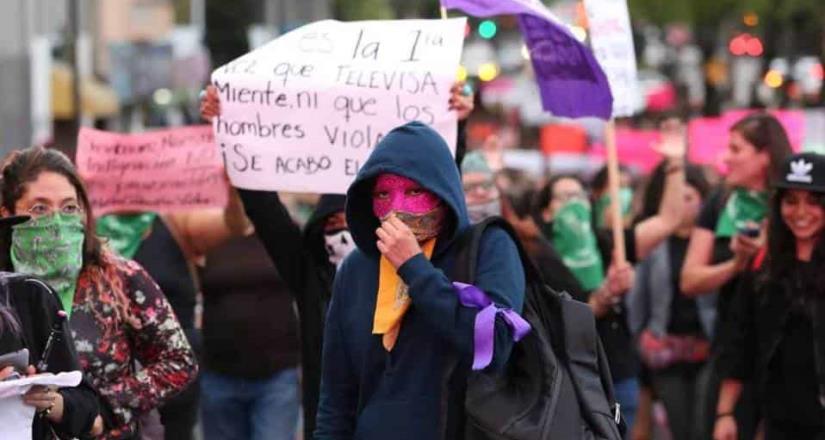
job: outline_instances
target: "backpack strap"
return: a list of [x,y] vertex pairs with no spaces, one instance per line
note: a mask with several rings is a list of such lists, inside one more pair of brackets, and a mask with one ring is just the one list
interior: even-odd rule
[[[525,305],[532,300],[543,302],[553,309],[555,316],[562,317],[562,301],[570,296],[565,292],[558,292],[547,285],[542,275],[522,245],[520,239],[511,225],[504,218],[493,216],[471,226],[455,242],[456,257],[451,274],[453,281],[459,281],[474,285],[481,240],[487,228],[498,227],[510,236],[518,251],[525,277],[526,291],[524,301]],[[550,326],[550,341],[556,353],[564,362],[568,361],[567,357],[564,324],[560,319],[546,319]],[[542,291],[550,293],[546,298],[532,298],[528,296],[538,293],[528,286],[538,284],[544,287]]]
[[[461,440],[472,438],[471,429],[465,423],[465,401],[468,377],[466,372],[471,370],[471,360],[460,360],[458,356],[453,355],[448,358],[440,384],[444,397],[441,403],[441,414],[444,414],[439,431],[441,440]],[[510,235],[518,249],[522,259],[522,263],[529,262],[515,233],[507,222],[499,217],[492,217],[466,228],[453,244],[452,247],[455,257],[449,276],[450,280],[473,284],[476,280],[478,259],[483,235],[488,228],[499,227]],[[525,271],[531,270],[525,266]]]
[[510,224],[504,218],[493,216],[469,227],[457,240],[453,246],[456,251],[456,257],[451,274],[452,281],[458,281],[470,284],[474,284],[476,277],[478,258],[480,250],[482,237],[487,229],[497,227],[508,234],[517,248],[524,270],[526,280],[543,280],[541,275],[524,249],[518,236]]

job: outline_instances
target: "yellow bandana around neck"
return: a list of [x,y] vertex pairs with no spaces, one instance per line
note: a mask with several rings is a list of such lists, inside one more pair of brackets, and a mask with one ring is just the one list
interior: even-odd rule
[[[397,341],[403,317],[411,302],[408,293],[408,288],[401,279],[396,270],[386,257],[381,255],[379,266],[379,284],[372,333],[383,335],[382,341],[385,349],[390,352]],[[436,239],[431,239],[422,244],[422,250],[426,258],[430,259],[434,250]]]

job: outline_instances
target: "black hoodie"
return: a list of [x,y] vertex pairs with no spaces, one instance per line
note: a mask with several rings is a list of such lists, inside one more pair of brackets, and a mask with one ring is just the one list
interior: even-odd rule
[[[255,227],[257,234],[280,274],[294,294],[298,311],[301,340],[303,404],[305,439],[313,438],[320,387],[322,341],[326,311],[330,300],[334,276],[336,268],[329,262],[324,239],[324,225],[329,215],[345,211],[346,195],[326,194],[321,197],[312,216],[305,226],[303,233],[293,221],[287,209],[281,202],[277,192],[248,190],[237,188],[247,215]],[[466,150],[466,121],[459,121],[455,164],[460,164]]]
[[344,195],[324,195],[302,233],[280,200],[277,192],[258,191],[238,189],[248,217],[254,225],[258,236],[281,276],[294,296],[298,312],[301,347],[302,388],[305,438],[310,438],[315,426],[315,417],[317,410],[320,385],[323,325],[327,306],[330,297],[335,268],[329,261],[325,250],[323,231],[325,221],[330,215],[344,211],[345,199]]
[[[459,361],[458,376],[468,374],[474,351],[474,326],[477,310],[462,305],[448,277],[456,257],[455,241],[469,226],[461,179],[444,140],[433,129],[413,121],[393,130],[377,145],[349,188],[346,211],[349,228],[358,247],[344,261],[337,273],[326,323],[323,376],[315,440],[359,439],[363,440],[392,438],[396,440],[455,438],[446,409],[460,405],[462,386],[444,383],[450,360]],[[449,210],[448,220],[439,234],[431,261],[419,253],[398,268],[397,274],[409,288],[410,306],[404,317],[397,341],[391,352],[385,350],[380,336],[372,333],[379,279],[379,254],[375,229],[380,225],[372,210],[372,191],[375,178],[385,173],[396,174],[413,180],[438,197]],[[521,312],[525,283],[524,274],[515,244],[503,230],[495,228],[485,232],[480,244],[475,285],[500,307]],[[503,369],[513,344],[510,332],[503,320],[496,318],[491,369]]]

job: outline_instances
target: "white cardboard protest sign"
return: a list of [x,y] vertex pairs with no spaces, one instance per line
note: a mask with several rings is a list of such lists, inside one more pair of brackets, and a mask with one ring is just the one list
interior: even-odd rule
[[614,98],[613,109],[613,117],[624,117],[631,116],[641,110],[643,105],[639,92],[635,51],[633,42],[631,25],[626,0],[585,0],[585,5],[589,28],[592,49],[596,58],[606,74]]
[[216,141],[222,153],[229,176],[235,186],[248,189],[343,194],[378,141],[393,128],[414,120],[429,124],[444,137],[451,149],[455,149],[457,122],[455,113],[448,110],[449,91],[455,79],[463,43],[465,18],[444,20],[411,20],[342,22],[327,20],[313,23],[295,30],[217,69],[211,76],[218,91],[222,114],[213,121]]

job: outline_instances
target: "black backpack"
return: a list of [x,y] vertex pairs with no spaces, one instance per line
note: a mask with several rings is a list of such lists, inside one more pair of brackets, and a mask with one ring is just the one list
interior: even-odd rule
[[451,384],[466,379],[466,386],[458,401],[464,401],[463,408],[448,407],[446,437],[479,440],[506,440],[587,439],[620,440],[625,430],[618,405],[615,401],[612,381],[604,352],[596,330],[595,319],[588,305],[574,300],[566,293],[558,293],[545,284],[540,274],[523,249],[518,238],[510,225],[500,217],[493,217],[471,227],[455,244],[457,251],[452,280],[473,284],[481,237],[487,228],[495,227],[506,231],[514,241],[519,251],[526,278],[525,298],[522,316],[532,327],[530,333],[514,346],[504,370],[497,373],[486,370],[462,374],[469,369],[455,358],[448,370]]

